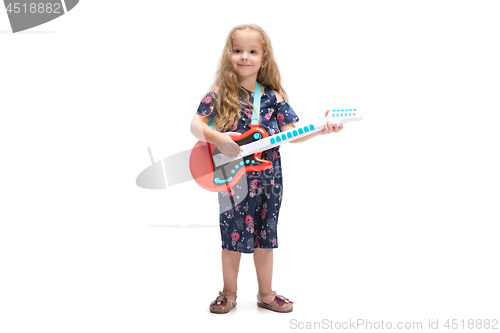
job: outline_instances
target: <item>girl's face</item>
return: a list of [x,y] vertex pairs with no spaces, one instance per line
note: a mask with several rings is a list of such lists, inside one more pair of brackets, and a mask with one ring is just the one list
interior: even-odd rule
[[239,78],[241,80],[255,76],[255,80],[256,80],[258,72],[261,66],[263,58],[263,49],[260,40],[255,35],[247,31],[238,31],[233,40],[232,51],[231,56],[233,67]]

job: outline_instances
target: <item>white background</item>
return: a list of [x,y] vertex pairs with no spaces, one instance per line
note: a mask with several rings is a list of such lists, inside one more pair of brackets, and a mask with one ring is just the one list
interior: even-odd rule
[[[498,1],[99,1],[86,1],[55,21],[12,35],[6,12],[0,10],[0,137],[1,141],[0,332],[168,332],[175,328],[249,332],[293,328],[292,322],[345,321],[363,319],[376,323],[420,321],[426,329],[430,319],[442,327],[447,319],[499,319],[499,170],[500,68]],[[151,147],[155,160],[192,148],[196,140],[189,131],[190,120],[212,82],[227,34],[234,26],[244,23],[257,23],[269,34],[290,102],[304,124],[322,116],[327,109],[356,108],[365,116],[361,122],[346,124],[342,132],[282,148],[285,192],[279,223],[279,249],[275,251],[273,288],[296,303],[292,314],[278,314],[256,308],[257,283],[251,254],[241,256],[237,309],[225,316],[210,315],[208,306],[222,286],[216,194],[202,191],[193,181],[163,190],[145,190],[135,185],[136,176],[151,163],[147,147]]]

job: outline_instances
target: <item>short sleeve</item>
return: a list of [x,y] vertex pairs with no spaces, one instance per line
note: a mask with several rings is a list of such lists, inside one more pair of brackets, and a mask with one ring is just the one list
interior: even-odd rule
[[212,92],[210,92],[201,101],[197,111],[197,114],[213,119],[217,113],[214,111],[214,107],[216,102],[217,94]]
[[299,119],[295,112],[289,104],[283,101],[279,102],[277,102],[278,108],[277,107],[276,118],[279,126],[286,125],[292,123],[298,122],[300,120]]

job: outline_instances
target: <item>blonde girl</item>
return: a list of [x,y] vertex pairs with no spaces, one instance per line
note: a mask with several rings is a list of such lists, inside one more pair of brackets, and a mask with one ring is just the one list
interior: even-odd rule
[[[191,132],[198,139],[215,144],[224,155],[235,158],[242,149],[230,138],[250,130],[250,126],[254,98],[260,98],[260,125],[271,135],[294,128],[299,118],[289,104],[274,57],[270,39],[263,29],[255,24],[237,26],[230,32],[225,45],[214,83],[209,93],[204,96],[191,125]],[[293,302],[272,290],[273,249],[278,248],[277,224],[283,193],[282,169],[279,146],[262,152],[261,158],[273,162],[271,169],[258,172],[249,172],[243,177],[230,190],[219,193],[220,216],[219,220],[222,244],[223,289],[210,305],[210,312],[215,313],[226,313],[236,306],[237,279],[241,253],[253,253],[259,289],[256,302],[259,307],[279,312],[289,312],[293,310]],[[327,123],[322,131],[291,141],[295,143],[308,140],[319,134],[327,134],[340,131],[343,127]],[[261,96],[254,96],[254,92],[256,81],[263,87]]]

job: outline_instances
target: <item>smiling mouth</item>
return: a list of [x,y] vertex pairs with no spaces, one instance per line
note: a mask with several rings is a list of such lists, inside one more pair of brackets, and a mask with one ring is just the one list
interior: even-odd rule
[[252,65],[246,64],[238,64],[238,66],[248,67]]

